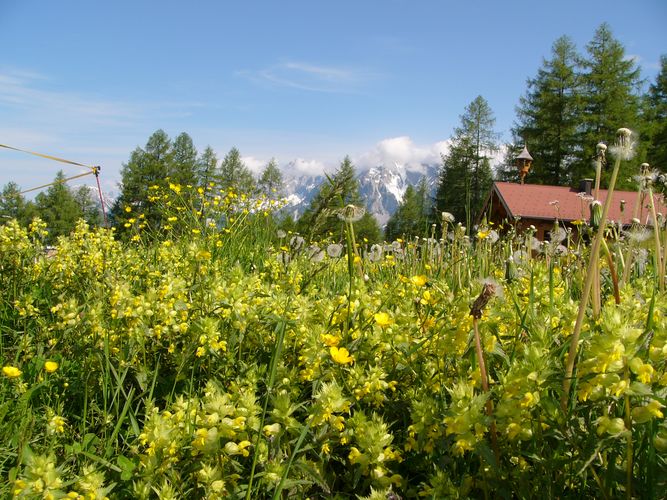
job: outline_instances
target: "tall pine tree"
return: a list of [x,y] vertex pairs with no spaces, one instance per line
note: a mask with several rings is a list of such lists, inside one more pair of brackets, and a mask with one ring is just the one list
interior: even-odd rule
[[[345,226],[340,217],[342,209],[348,205],[352,205],[365,209],[365,204],[361,197],[359,185],[351,159],[346,155],[336,173],[321,184],[320,189],[311,202],[309,206],[297,222],[297,228],[301,234],[306,235],[310,240],[314,240],[331,236],[335,239],[343,239]],[[366,212],[355,224],[355,230],[359,241],[366,239],[370,242],[378,241],[381,237],[381,233],[378,223],[370,213]]]
[[651,85],[647,94],[644,100],[644,116],[646,123],[646,130],[649,142],[646,156],[646,160],[655,168],[659,169],[663,172],[667,172],[667,54],[661,57],[661,68],[655,82]]
[[221,163],[217,175],[218,183],[222,189],[235,191],[241,193],[250,194],[254,192],[255,188],[255,181],[251,172],[242,160],[238,149],[234,146],[227,154]]
[[[600,142],[613,142],[618,128],[625,127],[637,131],[640,125],[639,114],[639,99],[637,93],[640,82],[640,72],[633,60],[627,58],[623,45],[614,38],[609,25],[603,23],[596,31],[592,40],[587,46],[587,58],[583,60],[582,82],[583,86],[581,124],[581,141],[571,177],[572,184],[583,178],[594,176],[593,158],[596,152],[596,145]],[[629,180],[636,172],[629,162],[624,162],[618,175],[617,188],[630,187],[633,183]],[[603,175],[602,184],[607,184]]]
[[491,156],[498,150],[497,134],[494,130],[495,120],[493,113],[487,102],[482,96],[478,96],[466,108],[464,114],[460,116],[461,124],[456,128],[449,152],[442,156],[443,163],[435,202],[436,214],[445,211],[452,213],[458,221],[462,221],[469,227],[476,217],[492,184]]
[[580,107],[580,78],[577,71],[578,57],[574,43],[564,35],[552,45],[552,58],[544,61],[535,78],[528,80],[528,89],[525,96],[521,97],[517,112],[519,122],[513,128],[513,135],[528,146],[535,161],[527,182],[556,185],[564,185],[578,182],[577,178],[572,178],[570,167],[579,148],[578,128],[581,120]]
[[405,190],[402,201],[397,209],[388,221],[385,230],[385,240],[392,241],[398,238],[410,238],[416,236],[424,237],[428,235],[430,224],[429,215],[430,201],[428,197],[428,190],[425,178],[423,176],[417,187],[410,185]]
[[198,160],[197,164],[196,173],[197,183],[204,188],[208,187],[210,183],[215,182],[218,165],[218,159],[213,149],[208,145]]
[[[163,130],[158,130],[151,135],[144,148],[137,147],[131,154],[129,160],[121,169],[122,178],[120,195],[115,202],[111,212],[119,232],[123,232],[123,221],[130,217],[135,217],[137,213],[143,214],[148,225],[152,228],[157,228],[160,224],[162,218],[159,208],[149,202],[150,188],[155,185],[165,187],[172,170],[173,157],[171,140]],[[124,213],[126,208],[130,208],[133,212],[129,214]]]
[[261,192],[269,198],[277,199],[282,197],[284,195],[283,176],[274,157],[272,158],[263,170],[258,182],[258,187]]
[[193,186],[197,184],[197,151],[193,143],[192,138],[184,132],[177,136],[172,145],[170,168],[169,176],[174,183],[185,186],[189,185]]
[[65,183],[65,176],[63,172],[59,170],[51,186],[44,192],[39,193],[35,199],[35,203],[39,217],[45,222],[49,233],[46,242],[53,243],[58,236],[69,234],[75,226],[78,219],[82,218],[83,214],[81,208],[77,202],[70,189]]
[[27,225],[37,214],[34,203],[25,200],[18,185],[14,182],[10,182],[5,185],[0,193],[0,226],[12,219],[16,219],[21,225]]

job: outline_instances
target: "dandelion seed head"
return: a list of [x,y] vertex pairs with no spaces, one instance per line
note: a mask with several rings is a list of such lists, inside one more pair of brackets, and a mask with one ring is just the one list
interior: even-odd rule
[[444,211],[441,214],[441,219],[443,223],[452,223],[455,221],[455,217],[451,213]]
[[332,258],[336,258],[340,257],[342,253],[343,247],[341,244],[334,243],[329,245],[328,244],[326,251],[328,256]]
[[616,142],[614,146],[610,148],[610,152],[622,160],[629,160],[633,157],[636,144],[636,136],[629,128],[620,128],[617,132]]
[[348,205],[338,211],[337,215],[339,219],[350,223],[359,221],[363,217],[365,213],[365,207],[358,207],[349,203]]

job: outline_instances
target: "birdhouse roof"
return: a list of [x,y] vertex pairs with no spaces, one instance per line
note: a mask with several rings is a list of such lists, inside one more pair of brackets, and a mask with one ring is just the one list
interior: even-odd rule
[[531,161],[534,160],[528,151],[526,146],[525,145],[522,151],[517,158],[518,159],[523,159]]

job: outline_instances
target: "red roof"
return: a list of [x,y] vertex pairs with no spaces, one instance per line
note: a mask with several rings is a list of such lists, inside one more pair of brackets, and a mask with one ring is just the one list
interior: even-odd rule
[[[588,220],[590,212],[589,207],[590,201],[581,198],[578,190],[570,187],[502,182],[495,182],[493,188],[504,207],[510,217],[515,217],[552,220],[556,218],[563,221],[571,221],[583,219]],[[608,217],[612,221],[630,222],[638,195],[636,191],[614,191]],[[650,213],[648,198],[645,197],[639,212],[639,218],[642,223],[646,223]],[[657,212],[667,215],[667,207],[661,195],[654,195],[655,207]],[[607,197],[607,190],[601,189],[599,197],[603,205]],[[621,213],[621,200],[625,201],[624,214]]]

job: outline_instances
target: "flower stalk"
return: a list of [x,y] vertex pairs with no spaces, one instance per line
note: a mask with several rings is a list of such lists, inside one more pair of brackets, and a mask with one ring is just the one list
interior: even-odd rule
[[561,407],[563,411],[567,409],[575,362],[578,351],[579,339],[587,306],[593,283],[593,278],[599,256],[601,246],[605,231],[607,218],[611,204],[612,196],[620,168],[621,158],[627,158],[631,156],[632,148],[630,141],[631,130],[623,128],[618,130],[618,141],[617,152],[605,202],[603,208],[600,222],[591,251],[581,300],[567,357],[561,402]]
[[[471,307],[470,315],[473,317],[473,324],[476,355],[479,365],[482,388],[485,393],[489,392],[488,374],[484,358],[484,353],[478,326],[478,321],[482,316],[484,307],[488,304],[489,300],[496,294],[496,285],[492,283],[485,283],[482,291]],[[500,454],[498,446],[495,421],[492,421],[490,429],[491,433],[492,445],[497,464],[500,460]],[[493,403],[489,396],[486,402],[486,413],[490,418],[493,413]]]

